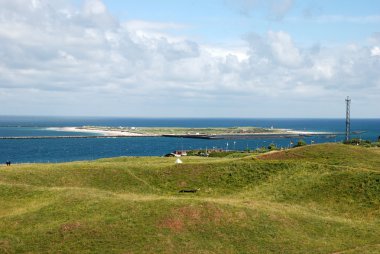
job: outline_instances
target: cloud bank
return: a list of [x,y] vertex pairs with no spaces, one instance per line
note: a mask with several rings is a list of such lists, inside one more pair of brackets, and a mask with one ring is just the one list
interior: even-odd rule
[[[338,116],[342,110],[338,106],[347,94],[359,99],[359,107],[368,109],[368,115],[379,116],[373,108],[380,107],[378,97],[380,93],[380,44],[375,35],[366,46],[353,44],[329,47],[323,45],[301,46],[285,31],[269,31],[265,34],[250,33],[243,37],[246,46],[239,50],[243,57],[231,49],[203,45],[195,40],[171,35],[170,30],[187,29],[185,25],[170,23],[156,23],[132,20],[122,23],[109,13],[105,5],[99,0],[86,0],[79,8],[64,1],[30,0],[0,0],[0,92],[2,107],[0,114],[71,115],[170,116],[266,117],[279,116]],[[280,19],[291,7],[292,1],[285,0],[272,11]],[[317,106],[305,109],[309,102],[315,102]],[[339,108],[330,110],[331,103]],[[244,1],[253,5],[256,1]]]

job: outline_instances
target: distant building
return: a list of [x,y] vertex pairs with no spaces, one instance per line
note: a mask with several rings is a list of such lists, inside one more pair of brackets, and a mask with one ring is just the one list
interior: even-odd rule
[[171,153],[164,155],[164,157],[174,157],[187,156],[187,151],[182,151],[182,150],[180,151],[174,151]]
[[173,154],[179,156],[187,156],[187,151],[180,150],[182,151],[174,151]]

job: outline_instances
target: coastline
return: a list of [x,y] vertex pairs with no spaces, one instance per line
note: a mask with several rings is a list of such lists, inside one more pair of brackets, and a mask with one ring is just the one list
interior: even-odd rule
[[[89,134],[94,134],[102,136],[123,137],[160,137],[164,136],[168,137],[173,136],[173,137],[178,136],[184,137],[188,136],[194,138],[198,136],[200,137],[203,136],[211,137],[216,136],[234,136],[238,137],[247,136],[258,136],[256,137],[265,136],[290,135],[299,136],[327,135],[335,135],[338,133],[330,132],[302,131],[295,130],[289,129],[278,129],[270,130],[273,132],[258,132],[236,133],[230,133],[206,134],[200,134],[178,133],[180,134],[165,133],[159,134],[146,132],[148,128],[140,128],[145,131],[142,132],[144,133],[132,132],[125,129],[121,130],[114,130],[117,128],[107,127],[93,127],[50,127],[45,129],[60,132],[71,132]],[[185,130],[190,128],[182,128]]]
[[149,136],[142,134],[129,132],[127,131],[118,131],[112,130],[96,129],[80,127],[50,127],[45,129],[54,131],[63,132],[73,132],[78,133],[95,134],[103,136],[118,136],[135,137],[142,136],[140,137]]
[[[329,121],[325,120],[318,121],[314,119],[294,120],[241,120],[237,119],[209,120],[188,120],[178,119],[174,120],[160,119],[153,120],[149,119],[138,120],[134,119],[116,119],[99,121],[71,119],[64,119],[57,121],[36,118],[32,120],[28,119],[18,122],[2,124],[6,128],[0,128],[4,140],[0,138],[0,161],[24,162],[75,161],[124,156],[161,156],[172,151],[184,149],[189,150],[197,148],[214,147],[225,149],[228,141],[230,149],[244,150],[248,147],[252,150],[268,145],[272,142],[281,147],[289,147],[291,143],[295,144],[298,140],[303,139],[308,144],[313,144],[341,142],[345,139],[343,133],[344,120]],[[188,126],[197,130],[191,133],[203,133],[202,126],[212,128],[220,127],[225,128],[241,126],[238,130],[251,130],[246,126],[264,126],[269,130],[272,125],[278,130],[289,133],[296,132],[300,136],[288,135],[267,136],[258,134],[251,136],[227,136],[209,139],[172,137],[153,136],[149,137],[143,136],[128,136],[124,133],[117,133],[125,136],[111,136],[109,131],[99,133],[99,129],[108,128],[116,130],[125,130],[133,132],[140,132],[139,126],[155,126],[159,128],[167,126],[174,127],[173,134],[181,132],[182,126]],[[376,141],[380,133],[380,120],[357,120],[354,130],[362,130],[367,132],[360,134],[352,134],[352,136],[366,140]],[[63,131],[46,130],[50,127],[78,127],[82,129],[67,129],[57,128]],[[93,129],[85,131],[83,127]],[[261,132],[259,127],[256,131]],[[64,132],[69,130],[74,132]],[[210,133],[215,133],[213,129]]]

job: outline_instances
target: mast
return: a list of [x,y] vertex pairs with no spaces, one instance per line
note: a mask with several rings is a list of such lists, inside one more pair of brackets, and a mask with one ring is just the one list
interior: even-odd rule
[[348,142],[349,142],[350,138],[350,108],[351,100],[349,96],[348,95],[345,101],[346,101],[346,130],[345,135],[346,133],[345,141]]

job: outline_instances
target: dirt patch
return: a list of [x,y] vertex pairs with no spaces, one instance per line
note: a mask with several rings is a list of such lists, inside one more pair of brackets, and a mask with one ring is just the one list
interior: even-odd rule
[[183,181],[179,182],[178,186],[181,187],[186,187],[187,186],[187,182],[186,181]]
[[222,210],[216,207],[215,205],[209,203],[204,206],[204,216],[206,220],[214,223],[219,224],[223,222],[228,222],[230,216],[222,211]]
[[184,226],[184,221],[180,218],[166,218],[161,222],[159,223],[159,227],[162,228],[166,228],[171,230],[172,231],[179,232],[183,230]]
[[200,220],[201,218],[201,210],[199,208],[197,209],[193,207],[188,207],[182,207],[177,210],[180,215],[180,217],[183,217],[192,220]]
[[[212,204],[206,204],[199,206],[185,206],[177,208],[172,209],[166,217],[158,223],[158,227],[162,228],[166,228],[171,230],[175,232],[179,232],[191,227],[208,224],[217,224],[228,223],[236,219],[236,215],[227,213]],[[245,217],[245,214],[240,216]]]
[[171,210],[169,215],[159,223],[159,227],[163,228],[167,228],[171,230],[176,232],[183,231],[186,225],[195,224],[199,223],[201,221],[202,217],[201,212],[201,207],[184,206],[183,207],[177,208]]
[[70,233],[82,227],[82,224],[79,222],[73,222],[69,223],[66,223],[61,225],[59,229],[59,231],[62,235]]
[[247,216],[246,212],[242,211],[238,211],[240,212],[235,213],[236,218],[239,220],[243,220],[247,219],[248,216]]

